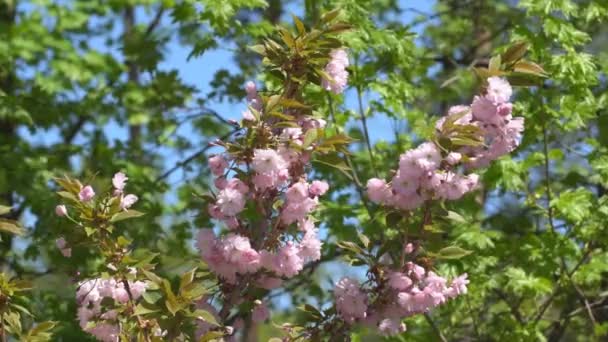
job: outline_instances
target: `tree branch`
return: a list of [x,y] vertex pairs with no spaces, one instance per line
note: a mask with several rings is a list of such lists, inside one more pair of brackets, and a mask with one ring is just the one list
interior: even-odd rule
[[434,322],[429,313],[424,313],[424,316],[426,320],[432,328],[441,342],[448,342],[448,341],[439,328],[435,322]]
[[148,38],[147,37],[152,34],[152,33],[156,28],[159,24],[161,20],[165,10],[164,6],[161,5],[158,10],[155,16],[146,29],[145,34],[144,32],[144,37]]
[[[179,169],[185,166],[194,160],[201,156],[210,149],[214,145],[208,144],[207,146],[201,149],[178,163],[170,169],[165,172],[156,179],[155,182],[158,182],[166,178]],[[231,131],[218,139],[223,140],[228,138],[235,133],[242,129],[240,127]]]

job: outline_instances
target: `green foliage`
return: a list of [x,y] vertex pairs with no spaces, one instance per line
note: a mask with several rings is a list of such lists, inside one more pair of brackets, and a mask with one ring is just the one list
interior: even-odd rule
[[[336,313],[319,310],[332,301],[328,278],[337,270],[379,259],[383,251],[400,242],[405,227],[413,240],[421,232],[434,237],[425,252],[437,260],[433,267],[444,276],[468,272],[471,281],[468,295],[429,314],[436,329],[422,316],[407,318],[408,332],[387,340],[437,341],[437,329],[449,340],[579,341],[604,340],[607,335],[608,154],[607,35],[608,4],[598,0],[436,1],[432,12],[412,14],[410,2],[342,0],[284,2],[232,0],[222,1],[1,1],[0,5],[0,267],[0,311],[3,328],[14,338],[29,341],[61,340],[80,341],[89,338],[77,325],[73,286],[65,286],[79,273],[79,280],[105,271],[106,258],[126,247],[131,253],[122,262],[139,270],[136,277],[156,284],[133,309],[136,317],[161,322],[172,332],[194,333],[196,319],[214,324],[212,315],[194,305],[214,283],[190,244],[197,228],[211,227],[200,195],[210,191],[206,157],[212,150],[206,145],[217,138],[237,133],[224,118],[234,114],[214,111],[216,104],[242,101],[244,82],[265,67],[274,73],[259,79],[266,89],[275,90],[286,83],[316,83],[324,73],[327,51],[344,43],[351,55],[349,90],[344,98],[324,94],[314,85],[300,91],[314,106],[270,96],[263,98],[279,126],[293,120],[284,110],[299,109],[329,122],[327,130],[310,131],[303,148],[313,146],[327,153],[314,156],[312,172],[330,183],[328,198],[317,218],[327,236],[323,249],[324,261],[338,261],[285,283],[293,304],[272,318],[276,323],[290,322],[294,328],[312,316],[320,321]],[[366,201],[364,186],[369,177],[389,177],[400,153],[435,134],[434,122],[450,107],[469,99],[487,75],[503,75],[522,87],[516,89],[514,114],[525,117],[526,130],[518,153],[495,162],[482,176],[484,188],[462,200],[431,209],[436,218],[429,226],[381,211]],[[108,177],[119,169],[130,175],[130,191],[141,196],[136,210],[120,211],[113,202],[106,213],[76,200],[79,181],[109,192]],[[206,70],[209,51],[226,50],[239,68],[236,72],[220,66],[201,89],[183,80],[177,66],[167,65],[177,42],[188,51],[184,58]],[[476,138],[474,127],[444,126],[442,147],[484,143]],[[57,202],[67,203],[77,213],[73,225],[52,215]],[[63,258],[53,242],[63,235],[75,244],[72,259]],[[277,337],[282,331],[269,323],[257,327],[262,338]],[[379,340],[364,329],[353,332],[352,340]],[[86,241],[103,237],[112,247],[110,252]],[[201,340],[218,339],[227,332],[219,326]],[[305,71],[292,62],[301,57],[311,62]],[[24,279],[37,285],[25,292]],[[53,176],[70,174],[55,185]],[[275,32],[275,25],[284,22],[286,28]],[[294,10],[302,19],[288,15]]]

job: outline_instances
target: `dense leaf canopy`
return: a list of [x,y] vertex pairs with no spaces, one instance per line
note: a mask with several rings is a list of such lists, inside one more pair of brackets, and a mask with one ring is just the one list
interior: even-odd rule
[[[513,114],[525,118],[525,129],[519,148],[480,171],[480,188],[459,200],[435,204],[432,221],[418,216],[410,223],[427,232],[428,267],[449,278],[468,273],[468,292],[425,315],[406,317],[407,332],[385,339],[399,341],[574,341],[605,340],[608,335],[608,55],[608,3],[601,0],[442,1],[355,0],[124,0],[96,1],[0,0],[0,316],[2,335],[20,336],[21,340],[93,341],[78,325],[76,293],[79,281],[106,275],[108,257],[86,239],[96,235],[134,253],[127,265],[141,267],[165,296],[177,296],[165,306],[177,318],[189,295],[203,290],[190,286],[195,281],[212,287],[211,275],[189,270],[205,269],[194,243],[198,230],[218,224],[207,214],[207,197],[214,189],[208,158],[221,150],[214,140],[234,141],[242,111],[247,110],[245,84],[250,79],[271,93],[290,83],[319,83],[327,57],[309,58],[308,71],[286,77],[274,66],[292,62],[294,56],[272,52],[269,39],[280,41],[285,52],[294,47],[293,37],[327,21],[331,37],[311,38],[310,54],[344,45],[350,57],[349,82],[343,95],[333,95],[315,86],[298,90],[306,102],[276,102],[283,108],[306,108],[314,117],[326,119],[328,136],[306,136],[310,143],[324,140],[332,153],[313,160],[309,173],[331,185],[314,214],[323,240],[322,257],[266,296],[273,315],[267,324],[245,324],[243,335],[262,340],[284,336],[280,324],[302,325],[334,303],[333,286],[343,274],[364,280],[368,269],[347,250],[370,244],[386,247],[401,243],[403,224],[377,207],[364,192],[368,178],[391,178],[403,152],[433,138],[436,122],[453,105],[469,104],[486,77],[509,69],[509,79],[514,87]],[[77,199],[76,180],[106,190],[113,174],[121,170],[129,176],[129,192],[140,196],[133,210],[119,212],[117,202],[108,223],[117,224],[112,236],[89,230],[76,231],[77,225],[55,214],[55,205]],[[78,236],[82,244],[73,244],[70,258],[63,257],[55,239]],[[377,332],[357,326],[349,332],[352,340],[378,340]],[[136,306],[136,317],[153,313],[154,307]],[[190,314],[208,322],[216,319],[203,310]],[[174,330],[194,331],[192,323],[175,323]],[[523,58],[534,63],[508,64]]]

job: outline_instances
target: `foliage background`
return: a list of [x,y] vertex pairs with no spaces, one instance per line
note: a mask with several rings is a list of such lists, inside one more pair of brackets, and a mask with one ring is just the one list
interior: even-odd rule
[[[22,220],[27,236],[17,238],[2,233],[0,264],[2,271],[34,281],[35,289],[28,305],[38,318],[59,321],[56,340],[87,340],[75,321],[74,281],[95,273],[101,259],[86,249],[75,248],[73,258],[64,259],[54,245],[55,238],[70,231],[52,212],[58,200],[51,177],[65,173],[94,182],[106,180],[119,168],[127,172],[132,192],[143,195],[136,208],[147,213],[124,228],[137,247],[159,251],[161,273],[176,277],[197,259],[191,240],[197,228],[210,224],[201,214],[202,201],[192,194],[204,193],[210,181],[205,157],[215,151],[206,144],[234,129],[226,119],[238,119],[245,108],[243,83],[258,76],[261,61],[247,48],[295,13],[311,24],[324,11],[338,7],[355,29],[344,36],[352,57],[350,88],[343,98],[335,98],[317,111],[336,114],[328,129],[342,128],[359,141],[351,145],[355,181],[321,164],[314,171],[331,183],[331,200],[324,201],[319,219],[323,222],[324,258],[287,284],[290,290],[274,293],[275,322],[296,321],[303,317],[296,307],[305,302],[328,306],[332,282],[343,274],[362,276],[366,270],[345,265],[332,242],[357,239],[357,230],[377,240],[389,240],[394,232],[370,220],[374,208],[360,198],[360,184],[375,176],[386,177],[401,152],[430,135],[437,119],[451,105],[468,102],[478,85],[469,67],[487,64],[489,56],[514,41],[525,40],[531,45],[529,59],[540,63],[551,76],[542,86],[516,92],[516,114],[527,118],[522,146],[512,156],[501,159],[483,174],[484,190],[448,206],[463,218],[435,221],[442,237],[474,252],[461,259],[435,265],[444,275],[468,272],[471,281],[470,294],[431,313],[436,330],[422,316],[407,320],[408,332],[394,340],[435,340],[439,331],[448,340],[600,340],[608,335],[608,196],[608,150],[607,73],[608,4],[600,0],[447,1],[337,0],[280,1],[276,0],[137,0],[89,1],[1,0],[0,5],[0,204],[14,208],[4,217]],[[276,333],[271,324],[252,328],[261,341]],[[353,339],[376,340],[367,331],[357,331]]]

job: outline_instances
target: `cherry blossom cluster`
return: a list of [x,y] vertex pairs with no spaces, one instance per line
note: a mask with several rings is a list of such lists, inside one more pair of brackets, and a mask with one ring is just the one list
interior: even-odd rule
[[331,78],[322,78],[322,87],[326,90],[338,94],[342,93],[346,87],[348,80],[348,72],[345,68],[349,66],[349,60],[345,49],[335,49],[330,54],[330,61],[326,66],[324,72]]
[[120,306],[125,304],[131,300],[135,301],[139,299],[146,290],[148,283],[141,281],[127,281],[128,288],[125,287],[125,282],[117,281],[111,278],[107,279],[98,278],[80,282],[76,295],[76,299],[79,305],[77,313],[81,328],[85,331],[95,336],[98,340],[106,342],[118,342],[120,339],[120,328],[117,321]]
[[[249,109],[243,113],[243,126],[250,130],[265,132],[264,142],[248,146],[236,154],[227,148],[227,152],[209,157],[209,167],[214,177],[215,195],[208,207],[208,214],[227,228],[227,233],[217,235],[210,229],[201,229],[198,235],[197,243],[202,259],[224,284],[231,286],[238,285],[269,289],[279,287],[285,279],[295,276],[304,268],[305,263],[320,259],[322,244],[318,237],[318,230],[311,215],[319,203],[319,197],[325,194],[330,186],[324,181],[318,180],[308,181],[307,168],[314,146],[303,147],[307,130],[324,128],[326,121],[290,112],[295,119],[294,127],[270,128],[273,119],[265,117],[261,98],[254,83],[249,81],[245,86]],[[263,321],[269,317],[268,307],[257,299],[250,315],[254,321]]]
[[[116,172],[112,178],[113,190],[113,196],[119,200],[119,208],[126,211],[134,204],[138,201],[138,197],[133,194],[124,194],[124,190],[128,178],[123,172]],[[78,196],[78,200],[84,204],[89,203],[95,198],[96,194],[92,186],[87,185],[85,186],[81,186]],[[66,206],[62,204],[56,206],[55,210],[55,214],[60,217],[68,216],[68,211]]]
[[337,312],[345,322],[349,324],[359,323],[375,328],[382,334],[388,336],[404,332],[406,328],[401,319],[417,314],[424,313],[467,291],[467,274],[454,278],[448,286],[448,280],[410,261],[398,270],[385,270],[383,278],[377,279],[376,287],[366,289],[361,286],[357,280],[350,278],[343,278],[336,285],[334,291]]
[[[399,168],[390,183],[378,178],[371,178],[367,184],[367,194],[373,202],[406,210],[411,210],[421,206],[426,200],[456,200],[477,187],[479,179],[478,175],[474,173],[465,174],[459,173],[459,166],[469,169],[488,165],[491,161],[511,152],[518,146],[523,128],[523,117],[512,118],[512,104],[508,102],[512,94],[512,88],[506,80],[498,77],[491,77],[487,79],[488,84],[486,94],[475,97],[471,106],[453,106],[448,112],[447,116],[440,119],[436,124],[438,141],[442,138],[452,138],[459,132],[459,128],[466,128],[470,131],[476,132],[474,137],[482,143],[474,145],[448,149],[435,142],[426,142],[413,149],[407,151],[400,156]],[[448,121],[452,126],[448,126]]]

